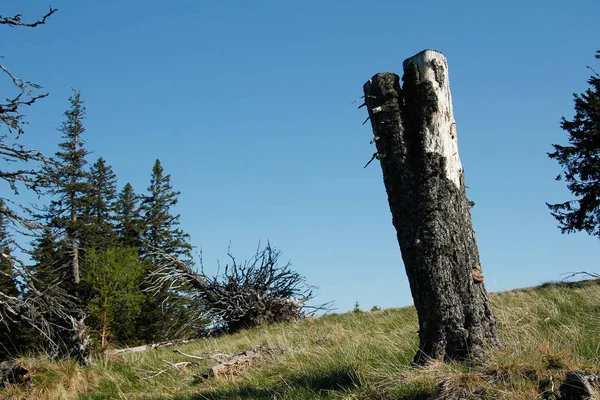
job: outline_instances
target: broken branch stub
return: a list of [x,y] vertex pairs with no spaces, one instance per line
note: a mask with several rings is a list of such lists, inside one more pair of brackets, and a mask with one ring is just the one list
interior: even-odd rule
[[490,302],[483,284],[483,279],[464,181],[464,174],[458,153],[457,135],[449,84],[447,60],[441,52],[426,50],[404,61],[403,86],[395,73],[378,73],[364,85],[365,100],[372,126],[391,212],[419,320],[419,348],[414,362],[422,364],[431,359],[473,359],[478,357],[486,346],[498,344],[498,333]]

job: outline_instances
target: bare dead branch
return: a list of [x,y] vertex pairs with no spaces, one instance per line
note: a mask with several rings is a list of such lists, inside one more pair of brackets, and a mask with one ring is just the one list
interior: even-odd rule
[[378,153],[376,152],[375,152],[372,157],[366,164],[363,168],[364,169],[377,157]]
[[226,358],[230,356],[226,356],[228,355],[222,353],[218,353],[204,357],[197,356],[191,355],[184,353],[177,349],[176,349],[172,351],[179,354],[180,354],[186,357],[201,361],[212,360],[218,360],[220,357],[221,359],[224,357]]
[[18,14],[12,17],[8,17],[0,15],[0,24],[15,27],[15,26],[24,27],[35,27],[39,25],[45,24],[47,18],[54,14],[58,9],[53,8],[49,6],[49,11],[40,19],[32,23],[22,22],[22,14]]
[[183,339],[181,340],[174,340],[166,342],[163,342],[146,345],[139,346],[120,349],[115,349],[105,350],[104,354],[107,356],[111,356],[115,355],[142,352],[159,348],[168,347],[187,343],[191,341]]
[[575,272],[571,271],[563,274],[560,274],[564,276],[563,281],[565,281],[571,278],[576,277],[599,278],[600,274],[596,273],[590,273],[585,271],[581,271]]

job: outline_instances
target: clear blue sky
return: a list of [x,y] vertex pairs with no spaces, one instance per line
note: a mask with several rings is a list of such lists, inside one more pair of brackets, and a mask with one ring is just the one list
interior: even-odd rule
[[[270,240],[309,282],[320,287],[318,301],[334,300],[340,311],[349,310],[357,300],[362,308],[402,306],[412,304],[378,163],[362,168],[374,151],[370,125],[360,126],[367,114],[350,103],[362,94],[362,84],[378,71],[401,72],[402,60],[426,48],[441,50],[448,58],[461,157],[465,170],[469,197],[476,202],[473,218],[488,290],[497,291],[561,279],[561,273],[576,270],[598,271],[600,241],[585,234],[561,235],[544,203],[571,199],[563,183],[553,181],[560,167],[546,156],[553,143],[565,143],[567,136],[559,127],[560,116],[573,116],[572,93],[585,90],[589,64],[600,69],[592,54],[600,47],[600,4],[597,0],[568,2],[561,0],[484,2],[316,1],[198,1],[111,0],[101,1],[53,0],[50,4],[60,10],[45,25],[34,29],[2,29],[1,62],[21,77],[42,84],[51,96],[26,110],[30,124],[22,142],[52,154],[61,137],[58,131],[72,87],[80,90],[88,108],[86,140],[91,162],[102,155],[117,173],[120,187],[129,181],[139,194],[146,190],[154,160],[159,157],[181,195],[178,209],[184,230],[191,234],[193,245],[203,249],[207,272],[216,271],[216,259],[224,261],[228,243],[239,259],[249,256],[259,240]],[[21,13],[31,21],[47,11],[48,1],[2,1],[0,15]],[[5,92],[9,82],[1,81],[0,87]]]

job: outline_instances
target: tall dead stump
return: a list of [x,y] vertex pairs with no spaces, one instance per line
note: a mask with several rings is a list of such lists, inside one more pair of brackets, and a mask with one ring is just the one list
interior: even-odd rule
[[498,344],[498,333],[490,302],[483,284],[483,277],[465,189],[464,174],[458,153],[457,134],[452,105],[446,58],[441,52],[426,50],[404,61],[403,87],[397,74],[391,73],[378,73],[364,85],[365,100],[372,126],[390,208],[419,321],[419,348],[414,362],[422,364],[431,359],[477,359],[486,346]]

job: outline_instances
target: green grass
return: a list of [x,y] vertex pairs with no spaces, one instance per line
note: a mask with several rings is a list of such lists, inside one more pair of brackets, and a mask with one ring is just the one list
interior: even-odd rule
[[418,343],[416,313],[413,307],[310,318],[303,321],[253,329],[238,334],[200,340],[175,347],[185,353],[196,355],[217,351],[230,354],[260,346],[278,349],[235,375],[196,382],[194,376],[204,373],[211,364],[206,363],[170,371],[151,378],[144,371],[159,371],[167,366],[164,360],[174,363],[190,360],[168,348],[126,355],[121,358],[99,359],[94,367],[83,368],[71,362],[54,362],[38,358],[24,358],[23,363],[30,368],[34,377],[30,384],[22,387],[14,386],[0,391],[0,399],[147,399],[151,400],[238,399],[417,399],[446,398],[449,392],[461,392],[464,398],[483,399],[534,399],[550,378],[560,379],[568,369],[581,369],[599,373],[600,353],[600,279],[574,284],[547,284],[540,287],[493,294],[492,300],[502,337],[502,347],[490,350],[484,365],[472,368],[456,363],[433,363],[424,368],[410,367]]

